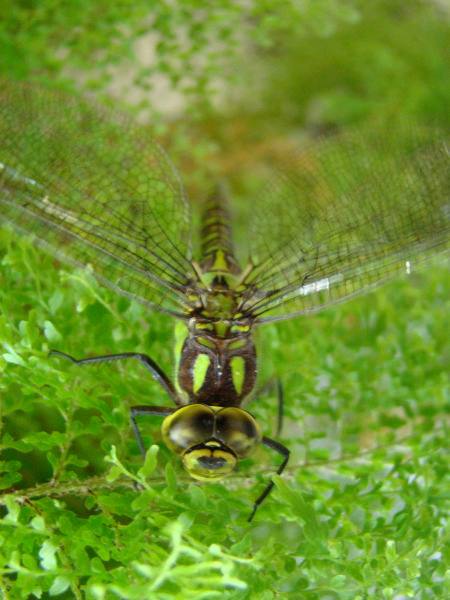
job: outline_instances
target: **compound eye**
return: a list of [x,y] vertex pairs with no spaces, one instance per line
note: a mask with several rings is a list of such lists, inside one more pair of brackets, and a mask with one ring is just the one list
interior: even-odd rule
[[207,406],[199,404],[185,406],[179,409],[164,419],[161,429],[163,439],[168,448],[175,454],[182,454],[186,449],[211,439],[214,433],[215,414],[213,410]]
[[221,443],[211,440],[205,444],[201,444],[197,447],[187,450],[182,458],[183,466],[192,477],[199,480],[205,481],[220,480],[234,470],[237,460],[235,455]]
[[251,455],[262,441],[262,432],[260,427],[252,415],[241,409],[234,407],[229,407],[221,410],[216,414],[216,437],[222,441],[224,445],[232,449],[239,459],[245,458]]

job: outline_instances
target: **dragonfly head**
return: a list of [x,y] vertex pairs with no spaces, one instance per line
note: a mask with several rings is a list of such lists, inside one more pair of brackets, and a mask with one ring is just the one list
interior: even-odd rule
[[182,455],[182,463],[184,468],[193,478],[204,481],[212,481],[221,479],[233,471],[237,463],[237,458],[234,452],[222,443],[213,439],[203,443],[201,443],[187,449]]
[[233,471],[238,461],[251,455],[262,441],[262,432],[260,427],[253,417],[246,411],[236,407],[221,407],[198,404],[191,404],[180,408],[164,419],[162,426],[162,435],[165,443],[172,452],[181,456],[183,465],[186,470],[193,478],[205,481],[209,481],[221,479]]

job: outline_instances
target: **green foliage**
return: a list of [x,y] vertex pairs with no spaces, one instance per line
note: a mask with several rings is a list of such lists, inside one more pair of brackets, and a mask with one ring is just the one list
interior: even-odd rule
[[[247,523],[252,503],[275,468],[276,457],[260,453],[227,482],[201,485],[188,480],[177,461],[164,448],[151,445],[159,439],[157,419],[141,422],[149,452],[143,466],[129,423],[128,407],[133,404],[165,403],[161,388],[137,365],[128,363],[79,367],[47,354],[52,347],[81,356],[136,350],[148,352],[170,373],[172,341],[171,322],[103,289],[84,271],[67,271],[27,242],[4,230],[2,234],[1,307],[0,336],[2,347],[1,411],[3,416],[2,455],[1,587],[5,599],[54,596],[64,598],[274,598],[281,594],[300,599],[384,597],[444,598],[448,584],[449,536],[446,517],[449,509],[449,473],[448,414],[450,395],[448,372],[449,288],[440,263],[378,293],[314,317],[304,318],[260,331],[261,385],[280,375],[285,388],[286,416],[283,440],[294,453],[285,477],[276,478],[276,489],[259,510],[252,525]],[[275,419],[276,399],[263,389],[250,406],[270,435]]]

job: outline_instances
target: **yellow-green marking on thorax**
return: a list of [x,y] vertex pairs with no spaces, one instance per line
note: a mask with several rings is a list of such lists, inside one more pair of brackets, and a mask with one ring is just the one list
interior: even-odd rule
[[196,393],[200,390],[203,385],[205,378],[206,374],[211,363],[210,357],[206,354],[200,353],[197,357],[194,364],[193,373],[193,392]]
[[244,359],[240,356],[233,356],[230,361],[231,372],[233,384],[238,394],[241,395],[242,393],[246,372],[246,364]]

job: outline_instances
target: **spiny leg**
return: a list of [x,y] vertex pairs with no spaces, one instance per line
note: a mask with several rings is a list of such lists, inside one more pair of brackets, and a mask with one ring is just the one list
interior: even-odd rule
[[[175,389],[172,383],[159,366],[147,355],[140,353],[124,353],[94,357],[83,359],[76,359],[70,355],[56,350],[51,350],[49,354],[60,356],[69,360],[75,364],[80,365],[91,364],[131,358],[134,358],[150,371],[155,380],[164,388],[176,405],[181,404]],[[144,414],[164,417],[169,415],[173,412],[173,408],[163,407],[154,407],[153,406],[134,406],[130,407],[130,417],[133,430],[141,453],[145,460],[146,452],[140,431],[137,424],[135,417]]]
[[174,386],[170,380],[153,359],[146,355],[141,353],[131,353],[127,352],[123,353],[80,359],[76,359],[70,355],[56,350],[51,350],[49,354],[52,355],[56,355],[65,358],[78,365],[90,364],[132,358],[138,360],[143,366],[149,370],[154,378],[166,391],[175,404],[179,405],[181,404]]
[[[276,474],[281,475],[285,468],[288,462],[290,455],[290,450],[280,443],[268,437],[264,436],[262,440],[262,444],[268,448],[274,450],[284,457],[284,459],[277,471]],[[270,493],[274,485],[273,479],[266,487],[263,491],[261,495],[256,500],[251,514],[249,518],[248,517],[248,522],[251,522],[258,508],[264,500]]]
[[142,436],[136,421],[136,416],[141,415],[152,415],[162,417],[166,417],[173,413],[175,409],[167,407],[159,406],[153,406],[139,405],[130,407],[130,417],[134,433],[140,449],[143,458],[145,461],[146,452],[145,447],[143,443]]

